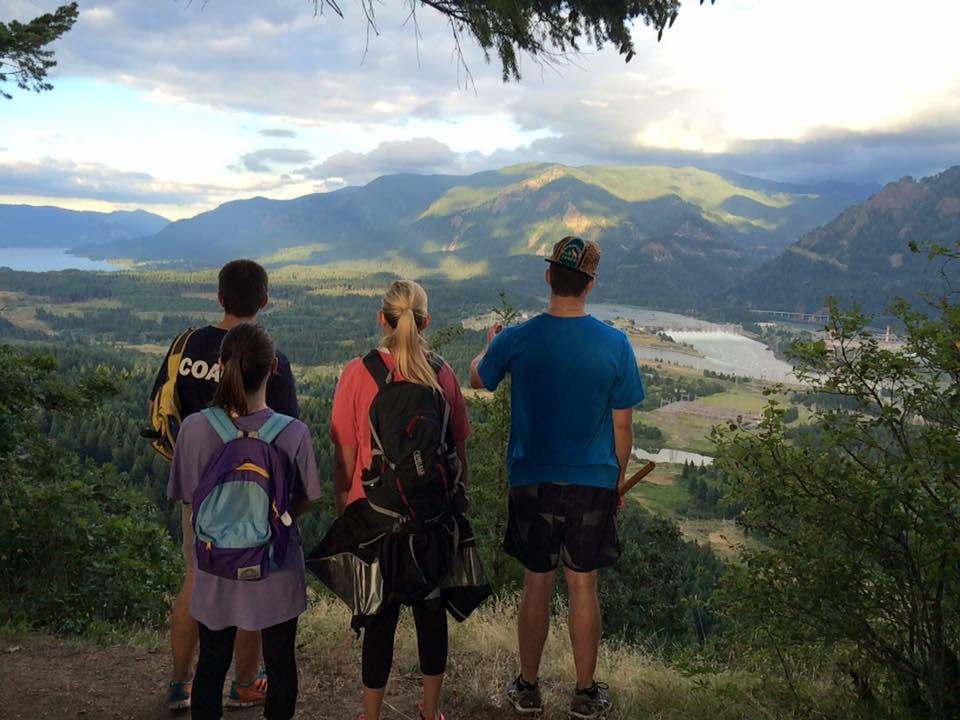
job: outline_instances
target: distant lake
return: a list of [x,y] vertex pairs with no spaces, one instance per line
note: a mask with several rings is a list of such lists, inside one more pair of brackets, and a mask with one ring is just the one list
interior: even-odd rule
[[791,365],[775,357],[773,352],[764,344],[733,331],[729,327],[678,314],[662,312],[621,304],[590,303],[588,307],[591,314],[602,320],[613,320],[618,317],[633,321],[644,327],[661,329],[678,342],[691,345],[706,357],[701,358],[681,353],[638,345],[633,346],[638,358],[649,361],[661,360],[683,366],[741,376],[746,376],[771,382],[797,382]]
[[71,255],[67,248],[42,248],[0,247],[0,267],[8,267],[14,270],[39,272],[72,269],[95,271],[106,271],[119,270],[120,268],[106,261],[96,260]]

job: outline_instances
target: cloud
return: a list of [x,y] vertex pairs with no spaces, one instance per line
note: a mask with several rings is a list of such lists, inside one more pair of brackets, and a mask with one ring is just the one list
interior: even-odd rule
[[[238,4],[225,1],[144,3],[133,0],[99,0],[95,12],[83,11],[75,28],[58,43],[59,72],[92,77],[199,104],[250,112],[307,125],[321,125],[334,121],[402,123],[421,112],[434,115],[468,107],[471,112],[491,113],[472,93],[458,93],[458,65],[451,53],[455,45],[447,22],[435,11],[417,13],[416,24],[407,21],[411,13],[405,2],[395,0],[377,9],[378,35],[369,38],[361,5],[344,5],[345,19],[330,13],[315,17],[310,3]],[[482,52],[466,48],[473,57],[478,89],[490,85],[488,101],[501,86],[498,73],[483,73]]]
[[319,179],[339,178],[350,184],[368,181],[381,175],[408,172],[425,174],[456,171],[459,167],[458,156],[449,146],[432,138],[416,138],[406,141],[384,141],[368,153],[345,151],[333,155],[313,167],[305,169],[304,173],[308,178]]
[[280,128],[267,128],[259,130],[259,134],[266,137],[277,138],[295,138],[296,134],[293,130]]
[[[522,84],[502,84],[496,57],[488,67],[470,40],[464,46],[475,84],[465,87],[446,20],[425,8],[410,23],[407,0],[377,4],[379,35],[368,38],[360,3],[341,4],[347,16],[314,16],[311,3],[232,3],[226,0],[145,3],[134,0],[99,0],[83,10],[75,28],[58,42],[54,96],[68,89],[65,77],[94,78],[97,85],[120,85],[164,104],[149,119],[163,124],[163,111],[174,105],[211,116],[216,142],[170,143],[169,162],[146,165],[152,173],[128,176],[107,166],[126,164],[125,156],[93,152],[76,132],[53,149],[36,140],[29,146],[4,133],[11,157],[30,162],[45,153],[75,157],[59,185],[85,197],[127,196],[192,197],[214,202],[255,192],[285,195],[361,183],[388,172],[467,173],[523,162],[693,165],[803,183],[828,179],[873,182],[929,173],[960,161],[960,61],[941,50],[950,45],[960,11],[936,0],[919,0],[909,17],[868,0],[771,3],[758,0],[729,0],[713,5],[685,4],[676,24],[658,44],[649,28],[636,28],[636,57],[627,65],[614,49],[585,54],[567,66],[543,69],[524,57]],[[302,149],[269,147],[246,153],[252,132],[278,146],[294,138]],[[40,185],[57,184],[44,159],[30,176]],[[9,0],[24,17],[37,14],[35,0]],[[197,168],[197,147],[210,148],[211,170]],[[160,182],[156,177],[182,177],[213,180],[213,184]],[[257,184],[226,189],[215,184],[249,181]],[[867,16],[871,33],[854,33]],[[229,162],[231,169],[257,175],[223,175]],[[0,184],[11,166],[0,164]]]
[[119,170],[97,163],[76,163],[70,160],[44,158],[38,162],[0,163],[0,195],[85,198],[122,203],[191,203],[204,200],[224,190],[214,185],[163,182],[144,172]]
[[249,172],[266,173],[274,171],[271,165],[301,165],[309,162],[314,158],[309,151],[299,149],[279,148],[264,148],[241,156],[238,166],[231,166],[231,169],[239,170],[244,169]]
[[734,141],[721,151],[705,152],[638,145],[617,131],[615,124],[595,123],[596,133],[592,135],[573,130],[565,134],[536,141],[529,146],[510,153],[526,160],[548,161],[576,165],[600,163],[617,164],[655,164],[673,166],[689,165],[712,171],[731,171],[779,181],[809,184],[829,180],[871,184],[891,181],[906,175],[921,177],[934,174],[950,166],[960,164],[960,122],[952,124],[945,117],[942,123],[920,125],[899,131],[858,132],[840,128],[821,128],[799,139],[770,139]]

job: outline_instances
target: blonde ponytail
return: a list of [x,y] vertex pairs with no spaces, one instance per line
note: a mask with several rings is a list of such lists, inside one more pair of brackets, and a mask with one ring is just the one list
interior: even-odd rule
[[417,283],[410,281],[395,281],[388,289],[384,297],[382,309],[386,321],[393,331],[384,340],[384,345],[393,355],[397,370],[409,381],[428,386],[442,392],[437,376],[427,359],[428,345],[420,333],[428,319],[426,291]]

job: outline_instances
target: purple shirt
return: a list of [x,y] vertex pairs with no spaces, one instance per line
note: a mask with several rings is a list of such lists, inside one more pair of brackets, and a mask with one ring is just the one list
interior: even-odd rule
[[[283,566],[258,581],[239,581],[197,571],[190,607],[191,615],[213,631],[233,626],[248,630],[258,630],[284,622],[300,615],[306,608],[306,588],[304,562],[300,536],[295,526]],[[168,497],[189,505],[206,464],[224,443],[204,416],[198,413],[185,418],[178,436],[167,489]],[[297,473],[292,486],[294,498],[318,499],[322,492],[309,431],[302,422],[295,420],[274,440],[274,445],[289,457]],[[274,412],[268,408],[234,420],[238,428],[247,431],[257,431]]]

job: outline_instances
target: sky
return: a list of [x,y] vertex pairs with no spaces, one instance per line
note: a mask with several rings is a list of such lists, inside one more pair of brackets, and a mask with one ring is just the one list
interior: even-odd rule
[[[522,81],[503,83],[497,59],[488,64],[478,46],[466,39],[461,62],[446,20],[424,6],[411,15],[411,0],[378,0],[375,32],[369,32],[360,0],[339,0],[343,19],[328,10],[318,15],[311,0],[81,0],[77,25],[53,46],[58,60],[51,92],[35,94],[4,85],[15,97],[0,101],[0,203],[45,204],[97,210],[144,208],[173,219],[191,216],[228,201],[255,196],[290,198],[367,182],[380,175],[399,172],[464,174],[524,162],[690,165],[796,183],[835,181],[877,184],[908,176],[923,177],[960,163],[960,54],[954,51],[960,3],[941,0],[719,0],[713,5],[686,0],[674,25],[658,43],[655,30],[635,27],[636,56],[628,63],[611,48],[590,48],[560,66],[543,66],[527,56],[521,60]],[[0,0],[0,21],[26,20],[57,7],[57,0]]]

